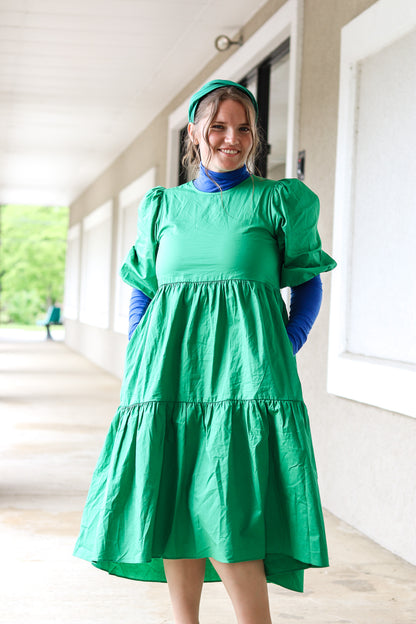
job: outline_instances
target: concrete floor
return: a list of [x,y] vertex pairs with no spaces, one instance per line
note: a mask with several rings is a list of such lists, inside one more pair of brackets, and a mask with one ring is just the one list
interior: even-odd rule
[[[1,454],[0,485],[0,537],[3,562],[1,577],[0,621],[5,624],[48,624],[56,621],[62,624],[159,624],[171,622],[167,588],[164,584],[140,583],[112,577],[71,555],[91,474],[109,424],[117,407],[120,382],[71,351],[61,341],[46,342],[42,334],[34,334],[29,342],[2,330],[0,334],[0,438]],[[331,561],[331,568],[306,572],[306,592],[300,595],[269,584],[273,623],[336,624],[416,624],[416,568],[380,547],[327,512],[326,520]],[[201,624],[230,624],[235,621],[231,607],[222,584],[205,585],[202,599]]]

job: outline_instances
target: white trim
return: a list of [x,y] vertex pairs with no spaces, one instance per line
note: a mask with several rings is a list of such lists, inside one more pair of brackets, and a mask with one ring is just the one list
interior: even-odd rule
[[381,50],[410,32],[416,26],[416,3],[412,0],[380,0],[344,27],[341,35],[340,88],[338,118],[338,133],[334,220],[333,253],[338,262],[338,267],[333,276],[332,283],[329,341],[328,378],[328,391],[333,394],[411,416],[416,417],[416,403],[414,399],[414,388],[416,384],[416,367],[399,362],[354,355],[347,352],[347,333],[350,268],[350,255],[352,236],[352,200],[351,193],[354,171],[354,142],[357,108],[356,104],[359,64],[362,59]]
[[[287,145],[286,170],[286,177],[294,177],[296,173],[296,165],[298,146],[299,113],[300,103],[301,48],[302,42],[301,32],[303,24],[303,0],[289,0],[261,27],[220,67],[205,82],[218,77],[237,81],[264,59],[286,39],[290,36],[290,54]],[[187,124],[188,97],[169,117],[167,165],[167,178],[166,183],[168,187],[177,185],[179,142],[178,131]]]
[[156,176],[156,168],[153,167],[122,190],[119,194],[119,207],[124,208],[133,202],[141,199],[147,191],[155,186]]
[[78,223],[68,229],[67,236],[67,240],[73,240],[80,237],[81,229],[81,225],[82,224]]
[[416,409],[413,389],[416,382],[416,367],[402,363],[344,353],[340,353],[336,358],[331,354],[329,363],[328,380],[328,392],[346,398],[410,416],[416,417]]
[[[79,312],[79,320],[83,323],[104,329],[108,329],[110,321],[110,296],[111,274],[111,237],[113,214],[113,200],[109,200],[93,211],[83,219],[82,224],[81,265],[81,286]],[[86,233],[106,222],[106,230],[108,237],[108,251],[107,255],[103,254],[104,262],[102,263],[101,268],[93,278],[101,280],[101,293],[105,287],[105,297],[102,308],[93,311],[87,296],[92,297],[89,288],[89,284],[85,281],[92,278],[91,274],[88,270],[88,266],[91,261],[91,257],[86,257],[86,253],[88,245],[88,237]]]
[[416,21],[416,3],[412,0],[380,0],[349,23],[342,30],[342,45],[343,51],[350,63],[358,63],[361,59],[378,52],[414,29]]
[[[127,335],[128,331],[128,309],[121,305],[123,289],[130,288],[124,284],[118,274],[118,270],[124,260],[126,250],[123,249],[123,226],[125,215],[125,210],[135,202],[138,206],[145,193],[155,186],[156,182],[156,168],[153,167],[125,188],[119,193],[118,224],[117,248],[116,255],[117,268],[115,296],[114,303],[114,320],[113,327],[114,331],[122,334]],[[134,236],[131,243],[134,243]]]
[[[67,248],[65,272],[65,287],[63,316],[68,319],[77,320],[79,313],[79,296],[80,274],[80,268],[81,264],[80,260],[81,252],[81,224],[79,223],[69,228],[67,234]],[[75,249],[75,256],[73,254]],[[69,263],[71,259],[72,264]]]
[[83,232],[87,231],[98,225],[107,219],[111,219],[112,213],[113,202],[114,201],[110,200],[105,203],[96,209],[83,219]]

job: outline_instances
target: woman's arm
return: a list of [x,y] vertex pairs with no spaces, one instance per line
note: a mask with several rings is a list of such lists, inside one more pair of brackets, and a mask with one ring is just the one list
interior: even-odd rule
[[134,288],[133,287],[131,295],[129,309],[129,322],[128,339],[130,339],[134,331],[144,315],[151,300],[151,299],[138,289]]
[[291,288],[291,295],[289,319],[286,329],[293,348],[294,355],[297,353],[306,341],[309,333],[318,315],[321,306],[322,298],[322,282],[319,274],[312,279],[300,285]]

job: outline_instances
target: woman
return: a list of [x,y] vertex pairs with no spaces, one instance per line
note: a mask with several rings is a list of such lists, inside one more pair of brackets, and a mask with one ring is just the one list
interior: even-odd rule
[[[251,92],[234,82],[218,80],[209,83],[190,99],[187,162],[201,167],[196,180],[172,189],[156,188],[147,193],[139,209],[138,237],[121,270],[122,278],[133,287],[132,326],[120,404],[93,477],[75,553],[113,574],[143,580],[168,582],[176,624],[196,624],[203,581],[222,580],[231,598],[239,624],[270,624],[267,581],[302,592],[304,568],[328,566],[325,536],[307,413],[303,400],[294,354],[304,341],[319,309],[321,293],[320,273],[332,269],[336,263],[322,250],[316,226],[319,206],[317,197],[299,180],[270,181],[251,174],[259,137],[256,129],[257,103]],[[292,287],[292,303],[289,323],[279,289]]]

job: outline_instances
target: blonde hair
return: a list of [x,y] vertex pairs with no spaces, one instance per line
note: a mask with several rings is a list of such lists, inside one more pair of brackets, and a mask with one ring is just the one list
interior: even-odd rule
[[[202,136],[209,147],[208,135],[211,125],[217,114],[220,103],[226,100],[231,100],[239,102],[244,108],[249,126],[251,131],[253,142],[251,149],[247,157],[246,165],[249,172],[254,174],[255,164],[255,160],[260,147],[260,141],[259,134],[256,123],[256,113],[249,97],[241,90],[236,87],[230,86],[217,88],[204,97],[199,104],[195,114],[195,118],[194,125],[198,126],[209,110],[209,116],[205,125],[202,130]],[[193,176],[196,176],[201,162],[200,152],[199,148],[188,134],[185,139],[185,144],[184,155],[182,159],[182,163],[185,169],[189,169]],[[209,160],[206,164],[208,169]]]

